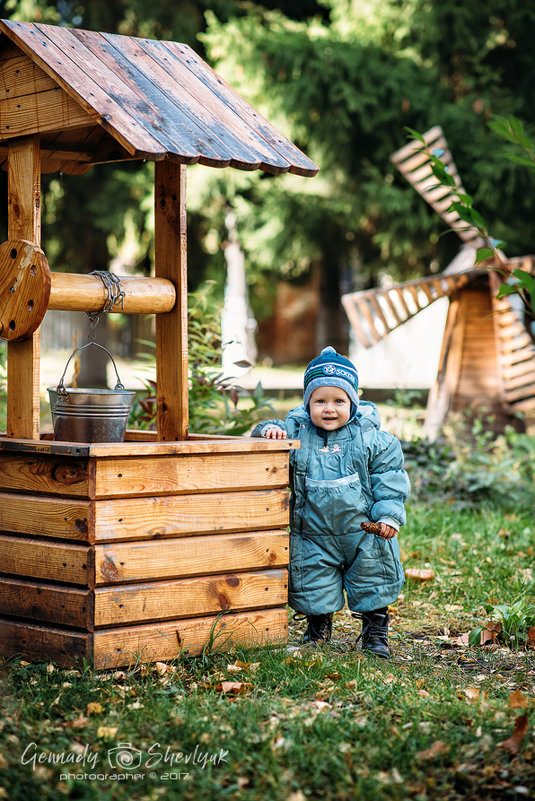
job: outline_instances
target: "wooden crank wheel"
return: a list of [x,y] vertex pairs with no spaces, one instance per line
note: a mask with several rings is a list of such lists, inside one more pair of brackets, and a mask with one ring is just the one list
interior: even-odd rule
[[0,338],[7,340],[14,341],[23,339],[31,335],[40,325],[48,308],[51,284],[51,275],[48,263],[44,253],[38,246],[26,240],[16,239],[6,241],[0,245]]

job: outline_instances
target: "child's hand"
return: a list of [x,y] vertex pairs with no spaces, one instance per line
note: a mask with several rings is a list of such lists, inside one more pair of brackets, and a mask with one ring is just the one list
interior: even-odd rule
[[390,539],[395,537],[397,533],[396,529],[382,522],[380,524],[381,530],[379,534],[383,539]]
[[277,426],[271,426],[265,430],[263,434],[264,438],[275,439],[285,439],[287,436],[287,432],[281,428]]

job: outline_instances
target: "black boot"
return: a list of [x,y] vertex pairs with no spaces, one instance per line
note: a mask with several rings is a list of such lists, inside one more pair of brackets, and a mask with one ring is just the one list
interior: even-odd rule
[[390,619],[386,608],[360,614],[362,618],[362,631],[357,641],[362,638],[362,649],[368,651],[381,658],[387,659],[391,658],[392,654],[388,645],[388,626]]
[[331,639],[333,619],[333,613],[328,614],[312,615],[307,615],[307,621],[308,625],[302,640],[303,644],[310,643],[323,643],[327,642]]

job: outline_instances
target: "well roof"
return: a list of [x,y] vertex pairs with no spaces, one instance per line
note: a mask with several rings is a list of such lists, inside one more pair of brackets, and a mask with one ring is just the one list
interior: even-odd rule
[[[245,170],[261,169],[274,174],[290,172],[306,176],[316,175],[318,167],[210,68],[195,51],[185,44],[11,20],[0,20],[0,55],[11,47],[6,37],[88,114],[87,127],[82,124],[68,131],[62,129],[62,120],[58,119],[57,128],[51,122],[43,144],[52,153],[56,150],[57,158],[50,163],[69,162],[69,147],[74,155],[69,172],[81,172],[99,161],[130,159],[160,160],[167,158],[186,164],[200,163],[216,167],[230,166]],[[10,138],[1,130],[0,141]]]

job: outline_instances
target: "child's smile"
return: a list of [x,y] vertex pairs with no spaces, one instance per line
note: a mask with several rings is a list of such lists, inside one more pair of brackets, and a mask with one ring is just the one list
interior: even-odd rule
[[351,409],[351,402],[349,397],[344,390],[336,386],[323,386],[316,389],[312,392],[309,404],[310,416],[313,424],[322,429],[334,431],[342,427],[349,421]]

